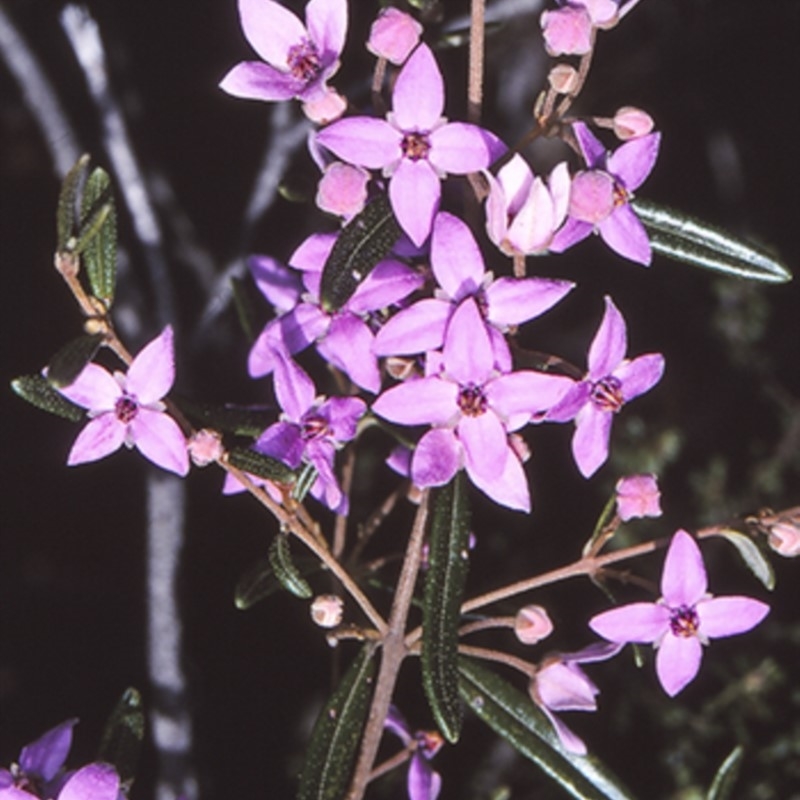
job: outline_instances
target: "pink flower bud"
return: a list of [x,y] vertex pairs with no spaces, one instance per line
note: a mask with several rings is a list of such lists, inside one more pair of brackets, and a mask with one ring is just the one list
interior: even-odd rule
[[545,609],[538,605],[528,605],[518,610],[514,623],[514,630],[517,637],[523,644],[534,644],[542,640],[551,634],[554,627]]
[[549,71],[548,80],[552,89],[560,94],[571,94],[576,88],[578,84],[578,73],[575,68],[567,64],[558,64]]
[[654,124],[652,117],[644,111],[634,107],[626,106],[619,109],[614,116],[613,121],[613,131],[620,140],[627,140],[641,137],[647,135],[653,130]]
[[348,219],[354,217],[364,208],[367,198],[367,185],[370,177],[368,172],[362,168],[341,162],[333,162],[326,169],[319,183],[316,198],[316,204],[323,211]]
[[199,467],[204,467],[213,462],[217,461],[222,455],[224,451],[221,440],[220,434],[215,431],[203,429],[193,434],[187,444],[188,453],[193,463]]
[[418,43],[423,29],[419,22],[408,14],[394,7],[388,7],[381,12],[373,23],[367,44],[367,48],[375,55],[386,59],[397,66],[403,63]]
[[616,485],[617,503],[617,512],[623,521],[641,517],[657,517],[661,515],[660,500],[660,493],[655,475],[649,474],[624,477],[620,479]]
[[334,595],[329,594],[316,596],[311,605],[310,611],[312,619],[318,626],[325,628],[333,628],[340,624],[343,614],[343,601],[341,597]]
[[552,56],[567,55],[584,55],[590,51],[592,46],[592,20],[588,11],[582,7],[571,7],[567,6],[551,11],[544,11],[541,17],[541,23],[546,51]]
[[771,548],[780,555],[789,558],[800,556],[800,526],[788,521],[782,521],[776,523],[769,528],[768,542]]

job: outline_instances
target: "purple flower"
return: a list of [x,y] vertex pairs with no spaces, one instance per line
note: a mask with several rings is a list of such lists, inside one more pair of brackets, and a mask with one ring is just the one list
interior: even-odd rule
[[660,144],[660,133],[654,133],[627,141],[610,154],[584,123],[575,122],[573,129],[588,168],[572,177],[568,220],[555,236],[550,248],[553,252],[562,252],[594,232],[599,232],[606,244],[624,257],[644,265],[649,265],[652,257],[651,247],[644,227],[629,205],[630,196],[643,183],[654,167]]
[[305,114],[315,122],[325,122],[340,116],[346,107],[346,101],[325,83],[337,71],[347,29],[347,0],[310,0],[306,7],[306,25],[279,3],[272,0],[239,0],[239,12],[243,31],[250,44],[263,60],[239,62],[221,81],[220,88],[237,97],[269,101],[278,101],[296,98],[302,101]]
[[748,631],[760,623],[769,611],[769,606],[757,600],[740,596],[714,597],[707,593],[707,575],[699,548],[693,538],[685,530],[678,530],[673,537],[667,553],[661,580],[661,598],[655,603],[635,603],[616,608],[593,617],[589,622],[590,628],[605,639],[622,644],[630,642],[651,643],[657,648],[656,669],[660,683],[669,696],[674,696],[693,680],[699,669],[702,657],[702,648],[710,639],[734,635]]
[[[272,372],[276,364],[276,353],[284,350],[292,356],[314,343],[322,357],[349,376],[354,383],[370,392],[378,393],[380,386],[380,374],[377,359],[373,352],[374,335],[368,322],[370,313],[400,301],[423,284],[424,278],[412,268],[389,258],[376,265],[349,300],[335,312],[324,310],[319,299],[319,289],[323,267],[336,240],[336,235],[316,234],[311,236],[295,251],[290,260],[291,265],[303,271],[303,283],[308,292],[293,308],[267,324],[252,346],[248,360],[248,372],[253,377],[261,377]],[[292,281],[297,274],[281,266],[272,274],[260,273],[259,287],[269,300],[293,296],[301,297],[301,287]],[[275,286],[282,288],[277,295]]]
[[253,448],[264,454],[279,459],[295,470],[303,462],[310,463],[316,468],[318,475],[311,491],[313,496],[338,513],[347,513],[347,499],[340,489],[334,471],[335,452],[344,443],[354,438],[358,421],[367,409],[364,401],[355,397],[335,397],[328,399],[317,396],[314,384],[308,375],[284,353],[277,353],[275,361],[275,392],[283,412],[281,420],[269,427],[256,442]]
[[497,372],[491,340],[474,299],[466,298],[451,317],[445,337],[440,369],[432,370],[426,377],[405,382],[386,391],[374,402],[372,409],[375,414],[402,425],[434,425],[417,443],[411,463],[411,478],[420,487],[445,485],[463,466],[475,485],[498,503],[515,509],[530,510],[529,489],[519,457],[509,443],[509,433],[523,426],[537,410],[550,408],[561,399],[573,382],[568,378],[527,371],[503,374]]
[[642,355],[632,360],[626,359],[627,337],[625,321],[609,296],[605,296],[606,310],[602,321],[589,349],[587,374],[583,380],[574,384],[562,401],[548,412],[545,419],[549,421],[564,422],[574,419],[576,427],[572,442],[572,450],[575,461],[582,475],[588,479],[608,458],[610,434],[613,417],[626,403],[649,390],[660,380],[664,369],[664,357],[658,353]]
[[661,515],[660,498],[660,493],[655,474],[643,474],[624,477],[616,483],[616,493],[617,513],[622,521],[628,521],[633,518],[650,517],[657,517]]
[[403,63],[417,45],[423,30],[423,26],[410,15],[394,7],[388,7],[381,10],[378,16],[372,24],[367,45],[368,50],[377,56],[382,57],[394,64],[399,65]]
[[461,175],[487,168],[506,149],[497,137],[482,128],[466,123],[449,123],[441,116],[444,109],[444,82],[431,50],[423,43],[413,53],[397,77],[393,92],[393,111],[386,120],[367,117],[353,117],[340,120],[317,133],[317,142],[345,161],[371,169],[382,169],[384,175],[389,177],[389,197],[398,222],[415,245],[421,246],[429,233],[438,207],[441,193],[440,179],[448,173]]
[[117,450],[120,446],[135,447],[148,459],[162,468],[183,476],[189,469],[186,439],[176,421],[166,413],[162,399],[171,390],[174,380],[173,330],[168,325],[161,335],[145,346],[133,360],[126,374],[118,372],[112,374],[97,364],[89,363],[71,385],[57,390],[70,400],[87,409],[90,420],[76,440],[68,456],[68,466],[100,459]]
[[605,660],[612,657],[620,651],[622,645],[604,643],[591,645],[575,653],[557,654],[544,660],[530,683],[529,690],[532,699],[541,708],[552,724],[563,746],[571,752],[582,755],[586,754],[586,747],[583,741],[566,726],[553,712],[572,711],[593,711],[597,709],[596,697],[599,692],[598,688],[578,665]]
[[395,706],[391,706],[385,722],[385,727],[399,737],[406,748],[412,751],[407,780],[407,788],[409,800],[436,800],[441,790],[441,776],[431,768],[430,762],[445,742],[437,731],[411,731],[403,716]]
[[466,224],[456,217],[442,211],[435,218],[431,240],[430,260],[433,273],[442,289],[435,297],[421,300],[396,314],[376,335],[374,351],[379,356],[416,354],[442,347],[449,321],[459,304],[469,297],[474,297],[493,348],[496,363],[501,371],[511,371],[511,358],[509,349],[503,334],[511,326],[520,324],[542,314],[563,298],[574,286],[572,282],[537,278],[520,279],[505,277],[494,280],[492,273],[487,273],[479,248]]

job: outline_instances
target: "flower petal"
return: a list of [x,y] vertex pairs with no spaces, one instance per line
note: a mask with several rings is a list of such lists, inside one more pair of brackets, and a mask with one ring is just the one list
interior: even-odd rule
[[582,475],[586,478],[591,477],[607,459],[609,449],[610,433],[613,420],[613,412],[600,410],[591,405],[586,405],[579,412],[575,419],[576,427],[572,441],[572,450],[575,461]]
[[415,485],[420,487],[439,486],[447,484],[455,475],[462,466],[463,450],[453,431],[449,429],[435,428],[426,433],[420,440],[413,454],[411,466],[411,476]]
[[305,12],[306,22],[311,40],[317,46],[324,64],[336,61],[343,50],[348,26],[348,17],[347,0],[309,0]]
[[355,165],[373,169],[387,167],[399,161],[402,156],[401,144],[402,134],[384,120],[360,116],[342,119],[326,127],[317,133],[316,142],[329,150],[341,159]]
[[451,382],[433,376],[400,384],[387,390],[376,399],[372,405],[372,412],[390,421],[405,425],[437,424],[442,425],[451,422],[459,414],[457,404],[458,386]]
[[425,279],[421,273],[398,261],[388,259],[379,262],[358,287],[355,293],[346,304],[347,309],[357,314],[361,314],[385,308],[399,302],[424,285]]
[[141,453],[152,462],[164,469],[183,476],[189,472],[189,462],[186,439],[178,424],[166,413],[140,407],[136,416],[129,426],[132,440]]
[[295,271],[287,268],[275,259],[265,255],[252,255],[247,260],[247,265],[257,287],[277,312],[284,312],[293,308],[299,300],[302,285],[299,274]]
[[112,765],[104,763],[96,762],[87,765],[75,772],[67,781],[59,793],[58,800],[117,800],[120,788],[120,781],[119,776]]
[[587,360],[588,368],[588,376],[593,380],[599,380],[610,375],[624,358],[627,348],[627,338],[626,325],[624,319],[610,297],[606,295],[605,300],[606,307],[604,316],[590,347]]
[[219,85],[222,90],[234,97],[245,99],[268,101],[281,101],[290,99],[298,95],[302,91],[304,83],[289,73],[284,72],[262,62],[252,61],[244,61],[237,64],[224,76]]
[[33,742],[23,747],[19,759],[19,764],[22,770],[26,775],[39,777],[46,783],[52,780],[66,760],[72,741],[72,729],[78,723],[78,718],[71,718],[49,730]]
[[305,448],[300,426],[294,423],[283,421],[279,421],[268,427],[259,437],[253,445],[253,449],[263,454],[279,460],[286,464],[294,470],[300,465]]
[[171,326],[167,326],[162,333],[143,348],[133,360],[127,372],[125,386],[127,391],[136,396],[141,404],[153,403],[164,397],[172,387],[175,375],[173,331]]
[[338,237],[338,234],[322,233],[315,233],[307,237],[292,254],[288,261],[290,266],[303,272],[310,272],[321,273]]
[[97,460],[106,456],[117,450],[125,441],[127,426],[119,421],[112,412],[103,413],[89,421],[75,440],[68,456],[67,463],[70,466]]
[[769,606],[762,602],[751,598],[739,596],[726,596],[700,601],[695,608],[700,621],[699,632],[709,638],[719,638],[743,633],[750,630],[761,622],[769,612]]
[[565,376],[551,375],[525,370],[501,376],[489,382],[486,386],[485,392],[491,406],[506,420],[514,414],[543,412],[558,403],[572,387],[573,381]]
[[484,129],[469,123],[454,122],[445,124],[432,132],[430,136],[431,149],[429,155],[429,159],[439,172],[461,175],[485,169],[507,149],[495,135]]
[[437,800],[441,785],[441,779],[438,773],[434,772],[429,763],[419,752],[415,752],[412,756],[407,779],[407,788],[409,800]]
[[624,186],[629,191],[633,192],[643,183],[654,167],[658,154],[661,135],[657,132],[639,138],[633,139],[623,144],[608,157],[607,168]]
[[607,218],[600,222],[598,227],[601,236],[606,244],[622,256],[648,267],[652,259],[652,251],[646,231],[638,217],[627,203],[619,206]]
[[445,369],[448,375],[462,386],[482,386],[491,375],[494,365],[494,357],[491,343],[486,327],[476,303],[471,297],[462,302],[451,318],[446,333],[443,352]]
[[661,380],[666,362],[661,354],[654,353],[642,355],[631,361],[624,362],[612,372],[622,382],[621,391],[625,403],[646,392]]
[[591,629],[600,636],[612,642],[621,643],[635,642],[640,643],[652,643],[657,641],[669,630],[670,610],[662,604],[640,602],[626,605],[603,612],[593,617],[588,624]]
[[489,476],[467,469],[469,476],[474,485],[497,503],[512,509],[530,513],[531,505],[530,494],[527,479],[522,464],[512,450],[508,446],[506,459],[501,471]]
[[560,229],[555,234],[548,248],[551,252],[558,253],[563,252],[589,236],[594,229],[591,223],[580,221],[570,217]]
[[242,29],[248,41],[261,58],[279,68],[288,68],[288,54],[291,47],[300,43],[307,38],[307,31],[297,16],[275,0],[239,0],[239,11]]
[[400,72],[395,83],[392,99],[394,121],[403,132],[429,132],[441,118],[444,108],[444,82],[433,53],[427,45],[421,43],[412,54]]
[[666,555],[661,581],[661,592],[665,603],[672,608],[683,606],[693,607],[707,592],[707,575],[700,550],[694,538],[684,530],[678,530],[673,536]]
[[487,310],[487,320],[496,326],[506,326],[517,325],[538,317],[557,303],[574,288],[575,284],[569,281],[534,278],[517,279],[508,277],[501,277],[493,282],[486,290]]
[[504,467],[509,451],[506,430],[497,415],[491,411],[475,416],[462,416],[457,427],[457,433],[465,451],[465,465],[470,475],[480,475],[485,479],[499,474]]
[[323,403],[316,413],[327,421],[331,438],[340,443],[352,440],[356,434],[358,422],[366,410],[366,404],[362,399],[355,397],[332,397]]
[[434,220],[431,241],[431,266],[437,281],[451,299],[457,302],[479,290],[485,274],[485,268],[479,247],[467,225],[455,216],[441,211]]
[[597,709],[596,695],[599,694],[599,689],[577,665],[556,661],[540,669],[535,677],[537,693],[542,703],[553,711],[565,711],[570,710],[593,711]]
[[592,132],[586,124],[582,122],[575,122],[572,126],[573,132],[577,140],[588,168],[602,167],[605,161],[606,155],[606,150],[604,146]]
[[582,756],[587,754],[587,749],[585,743],[559,718],[545,707],[542,707],[542,711],[547,716],[554,728],[559,740],[564,748],[570,752]]
[[329,362],[346,373],[358,386],[370,392],[377,393],[380,389],[380,373],[377,360],[373,353],[374,336],[367,324],[358,316],[348,313],[341,313],[334,316],[327,336],[318,343],[317,350]]
[[690,682],[694,679],[699,669],[702,658],[702,646],[700,640],[695,636],[686,637],[670,635],[664,638],[656,653],[656,669],[659,680],[666,693],[671,697],[675,696]]
[[58,392],[74,403],[93,412],[110,411],[114,409],[116,402],[122,394],[120,384],[105,368],[93,363],[88,363],[71,385],[58,388]]
[[276,353],[276,361],[274,379],[274,388],[278,402],[289,421],[300,424],[303,416],[313,404],[316,396],[316,389],[313,382],[306,372],[281,350]]
[[416,161],[403,158],[389,181],[389,196],[392,207],[399,224],[416,246],[421,246],[430,232],[434,217],[438,210],[441,193],[440,180],[429,162],[423,159]]
[[441,347],[444,340],[446,326],[454,309],[451,303],[433,298],[428,298],[417,302],[393,316],[377,333],[373,349],[377,356],[406,355],[425,352]]

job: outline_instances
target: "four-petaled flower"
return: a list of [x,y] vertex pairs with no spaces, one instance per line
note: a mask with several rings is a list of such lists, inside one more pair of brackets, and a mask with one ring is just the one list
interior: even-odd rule
[[582,381],[576,382],[561,402],[547,413],[545,419],[549,421],[564,422],[574,419],[576,427],[572,442],[572,450],[575,461],[582,475],[588,479],[608,458],[610,434],[613,417],[626,403],[649,390],[660,380],[664,369],[664,357],[658,353],[645,354],[631,360],[625,358],[627,347],[627,335],[625,321],[611,299],[607,295],[605,315],[589,349],[587,374]]
[[325,83],[338,69],[347,29],[347,0],[310,0],[306,7],[306,26],[291,12],[273,0],[239,0],[239,13],[244,34],[263,61],[245,61],[234,66],[219,84],[223,90],[237,97],[269,101],[278,101],[296,98],[302,101],[304,111],[309,118],[320,123],[336,119],[344,112],[346,101]]
[[769,611],[769,606],[757,600],[741,596],[714,597],[707,593],[707,575],[698,545],[689,533],[681,529],[673,536],[666,556],[661,581],[661,598],[655,603],[633,603],[604,612],[592,618],[588,624],[593,631],[609,641],[622,644],[630,642],[651,643],[657,648],[656,669],[660,683],[669,696],[674,696],[693,680],[699,669],[702,657],[702,646],[714,638],[730,636],[748,631],[760,623]]
[[430,762],[445,742],[438,731],[412,731],[402,715],[395,706],[391,706],[385,721],[385,727],[399,737],[406,748],[412,751],[407,780],[407,788],[409,800],[436,800],[440,792],[442,783],[440,775],[432,769]]
[[166,413],[162,400],[172,387],[174,379],[173,331],[168,325],[161,335],[146,345],[132,361],[126,375],[119,372],[112,374],[97,364],[89,363],[70,386],[57,388],[59,392],[76,404],[87,409],[90,420],[74,443],[68,457],[68,466],[96,460],[111,454],[124,444],[130,448],[135,446],[145,457],[162,468],[184,476],[190,468],[185,436],[173,418]]
[[576,121],[572,127],[588,169],[577,173],[572,180],[567,222],[556,234],[550,246],[552,252],[562,252],[594,232],[598,232],[607,245],[624,257],[644,265],[649,265],[652,257],[651,247],[644,226],[631,208],[629,202],[631,195],[644,181],[653,169],[659,151],[660,133],[652,133],[626,142],[610,154],[584,123]]
[[341,119],[317,133],[317,142],[345,161],[371,169],[380,169],[390,178],[388,191],[391,204],[400,225],[415,245],[421,246],[429,234],[439,203],[441,192],[440,180],[448,173],[460,175],[484,169],[505,151],[505,147],[495,135],[469,123],[449,123],[441,116],[444,109],[444,81],[430,48],[423,44],[415,50],[398,75],[393,92],[393,111],[385,120],[361,116]]

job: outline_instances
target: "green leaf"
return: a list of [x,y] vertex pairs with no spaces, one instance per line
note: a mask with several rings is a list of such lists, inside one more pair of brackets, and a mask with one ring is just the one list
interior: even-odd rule
[[344,797],[352,772],[369,706],[375,669],[374,655],[376,643],[368,643],[362,649],[343,677],[338,687],[320,713],[315,724],[307,751],[296,800],[340,800]]
[[616,513],[616,493],[613,493],[604,507],[596,523],[592,534],[585,544],[582,550],[582,556],[585,557],[594,552],[599,541],[603,536],[607,536],[606,542],[613,536],[614,530],[607,535],[606,530]]
[[300,503],[302,503],[314,484],[318,476],[318,471],[312,462],[307,462],[303,467],[293,487],[291,495],[293,499]]
[[445,738],[453,744],[458,740],[463,719],[463,711],[459,695],[458,666],[458,629],[462,602],[468,569],[468,544],[470,529],[470,517],[465,476],[462,470],[446,486],[431,490],[431,520],[429,532],[429,567],[425,576],[421,662],[423,686],[436,723]]
[[86,415],[85,410],[68,400],[52,387],[48,380],[41,375],[36,374],[19,377],[11,382],[12,389],[19,396],[36,407],[55,415],[77,422],[85,419]]
[[749,279],[773,283],[782,283],[793,279],[789,269],[766,249],[754,245],[684,213],[637,197],[629,203],[646,228],[653,251],[679,261],[703,268]]
[[361,213],[348,223],[340,233],[323,268],[320,288],[321,306],[328,312],[336,311],[349,299],[377,263],[388,255],[400,235],[401,230],[394,216],[387,196],[382,193],[369,202]]
[[128,688],[117,703],[105,726],[98,752],[97,760],[112,764],[116,769],[124,786],[128,790],[133,782],[145,730],[145,717],[140,693],[134,688]]
[[269,551],[269,560],[276,578],[285,589],[297,597],[303,599],[308,599],[312,597],[313,593],[309,584],[302,576],[292,560],[288,534],[280,533],[272,541]]
[[47,370],[47,379],[54,388],[62,388],[72,384],[87,364],[91,361],[103,342],[105,336],[101,333],[83,335],[72,340],[62,347],[53,357],[50,361]]
[[117,221],[109,174],[99,167],[93,170],[86,182],[82,199],[81,226],[75,251],[83,254],[83,260],[93,295],[110,308],[113,301],[116,279]]
[[736,549],[745,564],[756,577],[771,592],[775,587],[775,575],[770,561],[752,538],[745,534],[734,530],[727,529],[719,531],[718,535],[730,542]]
[[739,773],[742,760],[744,756],[744,748],[740,745],[732,750],[720,767],[717,772],[707,795],[707,800],[729,800],[732,796],[732,792]]
[[201,427],[209,427],[223,433],[228,433],[238,436],[257,437],[275,421],[275,412],[271,410],[227,404],[220,405],[198,401],[182,396],[171,395],[181,411],[195,423]]
[[574,798],[581,800],[634,800],[632,796],[600,761],[590,756],[579,756],[566,750],[561,744],[550,723],[542,712],[529,697],[483,666],[471,659],[461,658],[459,662],[461,696],[476,715],[499,735],[524,756],[536,764]]
[[68,172],[63,180],[59,196],[57,208],[57,251],[62,252],[71,250],[74,245],[73,235],[75,230],[76,218],[76,199],[81,182],[88,167],[90,159],[89,154],[83,154]]
[[231,465],[242,471],[265,479],[284,484],[290,484],[295,480],[296,474],[290,467],[280,461],[248,448],[232,448],[228,454],[228,460]]
[[[283,586],[276,576],[273,567],[269,558],[261,558],[243,574],[236,586],[234,600],[236,607],[241,610],[247,610],[257,603],[281,590]],[[317,558],[300,556],[293,561],[300,576],[308,576],[323,570]]]

